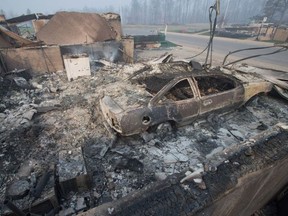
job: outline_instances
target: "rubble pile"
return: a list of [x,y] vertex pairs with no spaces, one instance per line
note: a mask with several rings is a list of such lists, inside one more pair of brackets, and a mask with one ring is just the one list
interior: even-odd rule
[[[0,132],[1,136],[0,155],[0,199],[1,203],[8,200],[14,203],[17,207],[25,212],[39,213],[59,212],[59,215],[69,215],[80,212],[123,197],[152,183],[166,179],[169,175],[186,171],[188,176],[198,174],[194,180],[199,187],[205,189],[201,177],[201,173],[215,170],[217,165],[225,160],[225,149],[245,141],[280,122],[288,122],[287,114],[288,110],[287,102],[279,98],[270,96],[259,96],[243,107],[225,115],[211,115],[204,119],[200,119],[189,125],[178,128],[172,127],[168,124],[161,124],[152,130],[141,134],[128,137],[117,136],[105,127],[103,118],[99,106],[99,101],[103,96],[106,87],[117,81],[129,78],[132,74],[146,67],[143,63],[134,65],[107,65],[93,72],[91,77],[81,77],[71,82],[67,81],[66,75],[62,72],[35,77],[27,81],[29,88],[23,86],[16,89],[10,89],[5,95],[1,95],[0,110]],[[1,214],[9,214],[10,210],[4,204],[1,208]],[[159,66],[152,66],[150,73],[158,70]]]

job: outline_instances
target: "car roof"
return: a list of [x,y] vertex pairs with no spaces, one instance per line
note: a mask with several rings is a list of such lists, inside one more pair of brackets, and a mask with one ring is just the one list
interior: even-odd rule
[[230,76],[218,70],[217,71],[207,72],[204,70],[195,70],[188,72],[174,73],[170,73],[152,74],[144,76],[138,76],[130,80],[134,84],[146,85],[145,86],[146,90],[153,94],[157,93],[159,91],[172,80],[178,80],[191,77],[208,76],[219,76],[228,77],[233,80],[236,81],[236,79],[232,76]]

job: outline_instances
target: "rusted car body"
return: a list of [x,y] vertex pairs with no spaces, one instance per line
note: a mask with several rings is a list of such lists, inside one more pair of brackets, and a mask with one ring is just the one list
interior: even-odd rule
[[[120,98],[112,94],[105,95],[100,101],[101,109],[106,120],[113,129],[122,135],[127,136],[140,133],[147,130],[151,126],[170,121],[180,125],[190,123],[197,118],[202,117],[217,112],[224,112],[238,108],[254,96],[260,93],[272,91],[272,84],[266,81],[257,79],[256,81],[246,76],[245,80],[240,77],[236,78],[233,76],[219,72],[194,71],[189,73],[175,74],[170,75],[164,74],[162,76],[156,75],[145,76],[131,80],[121,84],[124,88],[131,88],[128,92],[123,91]],[[139,101],[134,103],[124,98],[135,97]],[[118,89],[120,95],[122,91]]]

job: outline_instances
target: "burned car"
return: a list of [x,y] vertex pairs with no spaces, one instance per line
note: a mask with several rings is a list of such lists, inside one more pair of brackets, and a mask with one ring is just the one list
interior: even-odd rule
[[114,130],[123,135],[127,136],[140,133],[155,125],[165,122],[175,123],[178,125],[182,125],[190,123],[197,118],[206,116],[212,113],[222,113],[239,107],[244,104],[255,95],[271,91],[272,84],[262,79],[255,78],[251,74],[250,77],[233,76],[219,71],[207,72],[203,70],[191,70],[193,71],[182,73],[168,73],[137,76],[132,79],[115,83],[105,91],[105,95],[100,101],[101,110],[107,122]]

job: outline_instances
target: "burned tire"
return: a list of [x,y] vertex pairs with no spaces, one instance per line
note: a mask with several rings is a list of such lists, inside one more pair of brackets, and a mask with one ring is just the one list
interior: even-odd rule
[[158,137],[162,139],[164,139],[166,137],[170,137],[170,135],[172,135],[174,130],[174,126],[173,122],[167,121],[168,122],[161,123],[156,126],[156,131],[155,131]]

